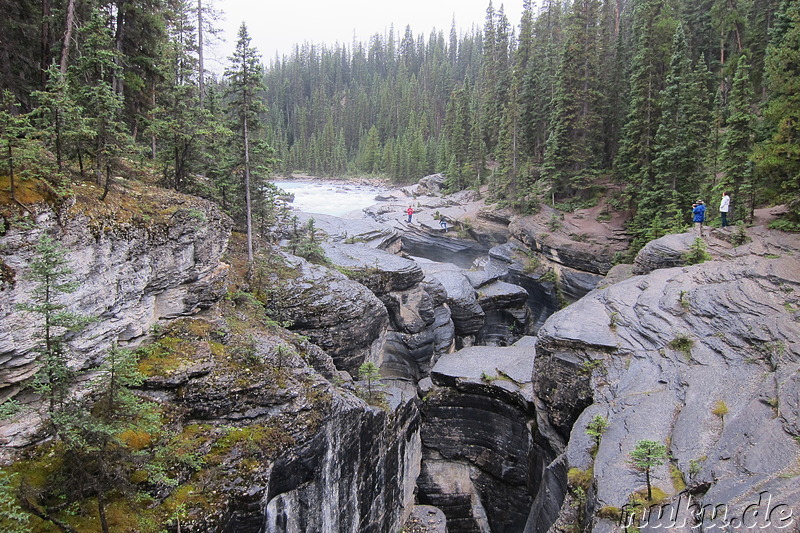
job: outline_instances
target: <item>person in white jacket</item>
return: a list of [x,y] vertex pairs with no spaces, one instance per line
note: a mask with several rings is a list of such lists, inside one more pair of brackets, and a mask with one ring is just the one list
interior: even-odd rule
[[730,201],[730,197],[728,192],[723,192],[723,194],[720,205],[719,209],[721,214],[721,227],[724,228],[728,226],[728,222],[727,217],[729,211]]

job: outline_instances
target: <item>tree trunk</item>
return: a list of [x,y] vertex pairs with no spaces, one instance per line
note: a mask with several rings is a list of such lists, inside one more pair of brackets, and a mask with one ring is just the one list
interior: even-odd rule
[[244,151],[245,153],[245,188],[246,210],[247,250],[248,248],[248,263],[252,264],[253,260],[252,225],[251,199],[250,190],[250,170],[249,147],[249,137],[247,116],[245,112],[243,123]]
[[47,76],[46,72],[50,62],[51,49],[51,26],[50,22],[51,14],[51,0],[41,0],[41,10],[40,51],[40,79],[41,89],[46,88]]
[[62,154],[62,147],[61,124],[61,114],[59,109],[56,109],[55,114],[55,142],[56,156],[57,166],[60,171],[63,167]]
[[68,60],[70,44],[72,36],[72,32],[74,25],[74,20],[75,0],[69,0],[67,10],[65,30],[60,63],[60,73],[63,75],[67,74]]
[[105,504],[103,495],[102,493],[98,495],[98,510],[101,524],[101,528],[103,533],[108,533],[110,532],[106,515],[105,508]]
[[[115,42],[115,48],[121,55],[123,46],[122,45],[124,34],[124,28],[125,22],[124,11],[126,0],[119,0],[117,4]],[[115,72],[112,81],[112,90],[118,94],[122,94],[123,90],[123,81],[118,72]],[[114,63],[121,68],[119,55],[114,58]]]
[[107,196],[109,191],[112,178],[111,177],[110,164],[106,164],[106,176],[103,193],[100,199],[101,201],[105,200]]

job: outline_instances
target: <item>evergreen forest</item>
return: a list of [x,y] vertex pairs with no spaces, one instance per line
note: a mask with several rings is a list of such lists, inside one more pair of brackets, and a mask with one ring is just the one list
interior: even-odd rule
[[635,246],[686,225],[687,203],[731,191],[735,220],[747,220],[758,206],[786,204],[789,209],[776,226],[795,231],[800,223],[800,7],[791,0],[550,0],[526,2],[519,27],[512,27],[502,6],[489,2],[483,26],[416,33],[409,26],[346,45],[305,44],[267,64],[251,44],[250,29],[243,24],[223,75],[212,75],[204,65],[204,42],[215,33],[218,8],[202,0],[3,0],[5,16],[0,21],[0,132],[3,166],[13,198],[15,182],[33,174],[49,176],[53,187],[89,177],[108,189],[114,178],[145,162],[157,170],[162,186],[215,199],[242,225],[269,224],[273,176],[298,172],[322,176],[382,176],[404,184],[434,172],[445,173],[450,191],[489,185],[493,200],[523,213],[534,212],[542,201],[567,210],[591,204],[613,187],[612,207],[628,212]]

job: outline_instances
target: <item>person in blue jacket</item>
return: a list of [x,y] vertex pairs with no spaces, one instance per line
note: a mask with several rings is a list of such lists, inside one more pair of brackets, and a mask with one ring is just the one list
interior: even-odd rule
[[705,219],[705,213],[706,209],[703,200],[697,200],[697,202],[693,204],[693,221],[698,228],[700,237],[704,236],[703,235],[703,223]]

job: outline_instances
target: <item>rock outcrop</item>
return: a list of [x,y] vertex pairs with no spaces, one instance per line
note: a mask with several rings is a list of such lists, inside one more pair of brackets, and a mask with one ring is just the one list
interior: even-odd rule
[[422,469],[418,482],[418,501],[444,510],[449,531],[521,531],[533,498],[531,481],[534,477],[530,460],[533,447],[533,391],[530,379],[535,353],[533,347],[471,347],[440,357],[431,374],[432,385],[424,390],[422,435],[423,449]]
[[[795,238],[761,232],[755,243],[727,252],[730,257],[689,267],[660,269],[598,290],[551,317],[539,332],[535,376],[539,429],[556,457],[550,467],[557,475],[543,478],[543,489],[564,493],[566,469],[592,473],[584,509],[594,531],[608,531],[616,525],[607,517],[616,516],[644,486],[643,475],[629,465],[630,452],[641,439],[666,443],[670,460],[652,470],[652,482],[676,508],[689,494],[698,505],[724,505],[730,517],[740,517],[750,505],[758,504],[763,492],[771,495],[773,504],[785,504],[800,513],[800,450],[797,445],[800,356],[798,313],[800,306],[800,242]],[[594,455],[585,429],[595,414],[607,418],[608,426]],[[541,490],[531,516],[551,516],[555,503]],[[526,531],[547,531],[553,520],[530,520]],[[694,519],[684,511],[681,517],[691,527]]]
[[128,222],[93,220],[76,209],[57,214],[47,208],[40,209],[34,229],[12,226],[0,238],[1,258],[5,280],[0,291],[0,398],[16,394],[22,382],[31,377],[37,368],[36,355],[33,351],[38,327],[31,314],[19,310],[18,304],[30,303],[35,283],[27,278],[27,270],[35,254],[35,244],[43,233],[48,233],[62,245],[77,288],[73,293],[60,297],[72,312],[97,319],[70,342],[74,358],[69,365],[75,369],[96,365],[112,343],[130,343],[142,339],[159,320],[193,313],[210,306],[225,294],[224,281],[229,267],[220,260],[227,245],[232,223],[214,204],[165,193],[162,208],[170,216],[162,221],[133,220]]
[[277,460],[271,470],[271,475],[263,500],[266,504],[265,531],[272,533],[303,533],[311,531],[337,531],[357,533],[380,533],[400,530],[413,505],[415,484],[419,471],[421,449],[419,415],[415,401],[398,392],[389,412],[379,408],[365,408],[363,404],[349,399],[339,399],[317,437]]
[[388,225],[379,223],[369,218],[353,219],[321,214],[311,214],[300,212],[293,213],[298,219],[300,225],[307,224],[313,217],[315,226],[322,233],[329,242],[338,243],[363,243],[369,246],[387,251],[391,253],[398,253],[401,247],[401,237],[399,232],[394,228]]
[[[348,372],[353,376],[357,376],[359,366],[365,362],[381,363],[382,350],[389,324],[389,317],[383,304],[369,289],[335,270],[312,264],[292,256],[285,256],[286,266],[282,275],[269,274],[267,278],[275,291],[268,304],[276,315],[289,322],[292,330],[307,336],[313,342],[330,354],[337,368]],[[375,250],[364,246],[364,250]]]
[[585,272],[603,275],[613,266],[615,254],[625,250],[631,239],[622,228],[619,222],[613,225],[607,223],[588,220],[587,215],[580,210],[565,215],[551,208],[543,207],[539,214],[513,219],[508,227],[512,236],[532,250],[543,254],[547,259],[567,267]]
[[383,358],[381,364],[384,376],[411,378],[415,381],[429,374],[431,366],[439,355],[451,350],[455,334],[450,308],[446,304],[446,293],[439,283],[423,283],[425,274],[417,262],[360,244],[326,244],[324,248],[327,257],[336,267],[367,288],[382,302],[389,317],[390,324],[382,349]]

